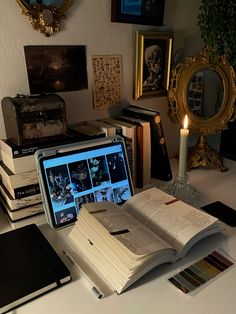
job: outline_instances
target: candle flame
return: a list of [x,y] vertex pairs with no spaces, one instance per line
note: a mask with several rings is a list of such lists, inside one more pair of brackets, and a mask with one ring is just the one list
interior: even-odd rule
[[186,113],[184,120],[184,129],[187,129],[188,127],[188,117]]

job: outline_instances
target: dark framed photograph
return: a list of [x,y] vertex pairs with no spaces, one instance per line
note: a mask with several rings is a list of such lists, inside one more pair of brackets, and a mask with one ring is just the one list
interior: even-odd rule
[[30,91],[30,94],[52,93],[74,91],[86,89],[88,88],[86,52],[86,47],[82,45],[35,45],[31,46],[24,46],[25,58],[27,69],[28,79]]
[[169,86],[170,72],[172,51],[173,39],[173,33],[166,32],[140,31],[136,31],[136,56],[135,79],[135,91],[134,96],[136,100],[140,98],[149,97],[149,98],[153,97],[166,95]]
[[164,8],[165,4],[165,0],[112,0],[111,5],[111,22],[129,23],[134,24],[151,25],[162,26],[163,24]]

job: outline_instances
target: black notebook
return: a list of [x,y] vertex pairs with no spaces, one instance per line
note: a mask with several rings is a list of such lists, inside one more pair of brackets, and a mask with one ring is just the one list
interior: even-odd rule
[[48,291],[58,287],[71,280],[70,272],[47,240],[35,224],[31,224],[2,234],[0,234],[0,246],[1,250],[0,267],[0,280],[1,286],[0,291],[0,313],[4,313],[9,310],[38,296]]

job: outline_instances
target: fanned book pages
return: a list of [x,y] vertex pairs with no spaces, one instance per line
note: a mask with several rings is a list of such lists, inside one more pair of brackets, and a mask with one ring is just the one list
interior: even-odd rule
[[114,291],[121,293],[137,280],[150,270],[156,266],[165,263],[172,263],[186,255],[189,249],[198,241],[207,236],[220,231],[221,229],[217,219],[175,198],[156,188],[151,188],[132,197],[121,207],[111,202],[95,203],[89,203],[83,204],[78,219],[69,236],[73,244],[83,255],[94,269],[99,273],[101,277],[110,287]]

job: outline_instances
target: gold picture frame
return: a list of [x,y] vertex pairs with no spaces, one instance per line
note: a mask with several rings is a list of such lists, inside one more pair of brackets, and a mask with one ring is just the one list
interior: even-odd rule
[[136,100],[142,98],[147,98],[158,97],[166,95],[169,86],[170,72],[172,51],[173,39],[173,33],[169,32],[143,31],[138,30],[136,33],[136,55],[135,78],[135,86],[134,97]]

